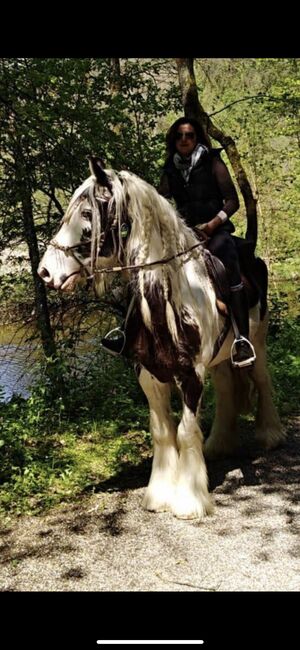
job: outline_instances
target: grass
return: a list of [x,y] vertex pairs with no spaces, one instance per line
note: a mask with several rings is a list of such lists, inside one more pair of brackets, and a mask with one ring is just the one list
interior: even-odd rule
[[51,402],[46,388],[36,387],[28,400],[15,396],[9,404],[2,403],[0,407],[0,455],[1,459],[0,480],[0,511],[18,514],[39,512],[63,500],[70,500],[87,488],[91,489],[114,475],[123,463],[138,463],[142,457],[151,453],[150,435],[147,431],[148,423],[148,409],[131,367],[127,366],[122,361],[110,359],[102,364],[102,372],[95,370],[79,382],[69,387],[68,399],[64,402],[60,397]]

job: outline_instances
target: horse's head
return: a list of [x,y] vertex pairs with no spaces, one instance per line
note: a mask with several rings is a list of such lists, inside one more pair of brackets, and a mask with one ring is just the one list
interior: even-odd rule
[[40,276],[49,287],[66,291],[72,291],[78,283],[85,279],[91,278],[95,279],[95,288],[99,295],[105,291],[108,276],[94,272],[102,268],[109,268],[117,264],[121,264],[124,256],[124,246],[130,230],[130,226],[122,197],[122,184],[117,174],[113,171],[105,172],[101,159],[92,157],[90,161],[90,169],[92,174],[75,192],[65,213],[60,229],[49,245],[40,263],[38,271]]

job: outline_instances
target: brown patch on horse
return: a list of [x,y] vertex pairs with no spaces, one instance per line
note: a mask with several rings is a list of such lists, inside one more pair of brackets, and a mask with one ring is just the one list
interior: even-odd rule
[[142,365],[161,382],[169,382],[180,370],[190,372],[193,365],[193,360],[199,351],[201,341],[199,331],[197,327],[184,321],[184,312],[183,310],[181,321],[176,313],[176,320],[179,343],[175,345],[167,326],[162,286],[158,283],[150,290],[146,288],[145,292],[149,305],[152,318],[153,331],[151,333],[146,327],[143,321],[139,305],[135,303],[135,308],[130,316],[126,329],[127,338],[124,352]]
[[183,398],[185,403],[192,412],[196,414],[199,403],[203,390],[203,384],[198,377],[193,367],[188,373],[184,373],[180,372],[176,377],[177,384],[178,384],[182,392]]

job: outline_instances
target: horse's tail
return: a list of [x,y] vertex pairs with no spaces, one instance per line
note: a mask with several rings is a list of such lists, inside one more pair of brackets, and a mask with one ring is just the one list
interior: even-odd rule
[[258,226],[257,225],[257,203],[256,199],[252,196],[247,196],[248,200],[246,202],[247,229],[246,232],[245,239],[253,244],[253,250],[255,250],[257,239]]

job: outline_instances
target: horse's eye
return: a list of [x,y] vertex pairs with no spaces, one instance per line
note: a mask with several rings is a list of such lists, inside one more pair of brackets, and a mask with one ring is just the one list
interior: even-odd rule
[[89,210],[83,210],[81,214],[81,216],[85,219],[89,220],[90,222],[92,219],[92,212]]
[[120,232],[121,238],[126,238],[129,233],[129,231],[130,229],[128,224],[124,223],[122,225],[121,223]]

